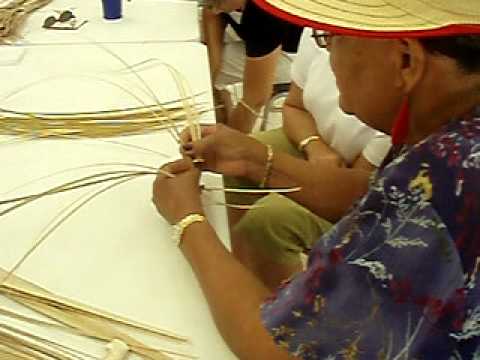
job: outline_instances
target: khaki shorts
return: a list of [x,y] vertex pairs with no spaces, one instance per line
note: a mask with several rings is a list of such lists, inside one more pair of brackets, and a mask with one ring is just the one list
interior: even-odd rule
[[[228,194],[227,202],[233,204],[252,204],[259,205],[247,211],[233,230],[241,232],[254,248],[277,263],[286,264],[292,264],[300,261],[300,254],[307,253],[321,236],[331,228],[331,223],[315,215],[311,211],[287,197],[279,194],[270,194],[260,198],[244,194]],[[261,142],[272,145],[274,150],[288,153],[293,156],[303,158],[302,154],[290,142],[281,128],[269,131],[256,133],[254,137]],[[256,188],[258,185],[243,179],[225,177],[225,186],[229,187],[250,188]]]

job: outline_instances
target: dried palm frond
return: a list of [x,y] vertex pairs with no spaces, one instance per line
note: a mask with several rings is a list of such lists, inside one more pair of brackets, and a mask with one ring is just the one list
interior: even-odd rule
[[34,357],[30,352],[30,354],[18,349],[17,349],[15,345],[13,346],[10,344],[5,345],[1,343],[0,344],[0,359],[3,360],[39,360],[38,357]]
[[[127,319],[118,315],[103,311],[51,293],[34,284],[12,274],[9,278],[9,283],[0,286],[0,292],[11,299],[20,303],[34,310],[66,325],[76,329],[86,336],[108,341],[115,339],[119,339],[128,345],[133,351],[150,359],[165,360],[169,358],[161,353],[166,350],[161,351],[147,346],[122,332],[109,323],[112,323],[121,325],[148,333],[153,336],[157,336],[177,342],[188,342],[188,339],[164,330],[155,328],[151,326]],[[5,277],[8,272],[0,268],[0,277]],[[182,356],[189,357],[189,355],[181,354]],[[174,355],[176,352],[170,351]]]
[[[96,340],[103,341],[111,341],[110,337],[106,336],[102,336],[101,332],[93,333],[95,332],[87,333],[76,327],[72,327],[72,324],[67,325],[65,321],[54,322],[43,320],[29,316],[7,309],[0,307],[0,315],[13,319],[44,328],[51,328],[63,332],[75,335],[82,336]],[[187,358],[196,358],[193,356],[182,352],[166,349],[149,347],[142,345],[136,345],[132,343],[126,343],[131,348],[136,349],[140,348],[148,351],[161,352],[168,354],[180,356]],[[39,313],[45,315],[50,318],[58,320],[58,319],[51,310],[46,310],[42,311],[37,309]],[[29,300],[17,300],[18,303],[23,302],[24,306]],[[32,311],[38,304],[34,305],[28,306]],[[88,325],[85,321],[82,325]],[[1,355],[0,359],[2,359]]]
[[27,337],[16,332],[7,331],[1,328],[0,329],[0,343],[7,346],[12,347],[16,350],[24,349],[28,349],[32,350],[42,357],[36,357],[41,358],[63,360],[73,360],[78,359],[78,357],[70,356],[72,355],[54,346],[48,346],[48,345],[38,341],[35,341]]
[[199,139],[200,133],[199,116],[211,109],[203,108],[194,99],[199,95],[191,92],[188,83],[181,73],[169,64],[163,63],[156,59],[149,59],[145,62],[157,61],[156,65],[161,65],[166,68],[171,75],[181,96],[179,99],[161,103],[155,93],[135,69],[139,64],[130,65],[117,54],[103,44],[94,43],[100,48],[119,61],[125,67],[121,71],[128,71],[136,77],[143,86],[146,95],[153,101],[155,105],[149,105],[141,98],[127,87],[119,84],[114,81],[92,74],[59,74],[36,80],[13,90],[2,97],[3,101],[30,88],[53,80],[71,77],[92,80],[106,83],[119,89],[137,102],[144,105],[139,107],[113,110],[89,112],[58,113],[25,112],[8,109],[0,109],[0,135],[14,135],[32,138],[76,136],[86,138],[108,137],[144,133],[165,129],[169,131],[173,139],[179,143],[180,139],[180,134],[177,128],[179,121],[186,121],[187,125],[195,139]]
[[46,196],[60,193],[93,185],[104,183],[110,181],[119,180],[127,178],[128,179],[140,176],[148,175],[152,175],[153,171],[131,171],[120,170],[116,171],[110,171],[91,175],[65,183],[59,186],[56,186],[40,193],[31,195],[27,195],[10,199],[0,201],[0,205],[14,204],[5,210],[0,211],[0,216],[5,215],[18,208],[38,199],[40,199]]
[[17,342],[7,341],[0,338],[0,359],[5,360],[39,360],[46,359],[40,354],[34,350],[19,344]]
[[[177,106],[165,107],[161,105],[152,105],[129,109],[67,114],[23,113],[0,109],[0,135],[12,135],[39,138],[51,137],[64,138],[68,136],[74,136],[78,138],[102,138],[136,134],[143,134],[168,128],[181,126],[180,122],[189,121],[191,115],[184,108]],[[195,117],[209,110],[203,109],[196,109]]]
[[239,188],[209,187],[204,190],[213,191],[220,191],[228,193],[233,193],[256,194],[262,194],[264,195],[272,193],[284,194],[301,191],[301,187],[281,188]]
[[[9,207],[0,211],[0,217],[5,215],[27,204],[45,197],[73,190],[87,187],[112,181],[124,179],[132,179],[148,175],[156,176],[159,171],[164,173],[167,177],[174,177],[174,175],[162,170],[155,171],[151,170],[137,171],[139,170],[116,170],[98,173],[67,182],[51,188],[39,193],[1,200],[0,205],[5,205],[14,204]],[[283,188],[264,188],[260,189],[238,188],[223,188],[217,187],[211,188],[203,186],[201,188],[203,191],[214,192],[222,191],[226,193],[235,193],[250,194],[254,195],[276,193],[283,194],[301,191],[301,187]],[[220,202],[216,202],[212,205],[220,205],[228,207],[246,210],[258,207],[258,206],[247,204],[235,204]]]
[[0,2],[0,44],[9,37],[14,36],[18,31],[20,27],[24,22],[27,16],[32,12],[50,3],[53,0],[4,0]]
[[48,227],[44,233],[13,267],[10,271],[6,272],[0,269],[0,279],[2,279],[0,283],[0,293],[13,294],[18,297],[26,296],[28,298],[35,298],[39,302],[51,304],[60,309],[63,308],[72,309],[75,311],[94,315],[112,321],[146,331],[167,337],[171,337],[175,339],[181,339],[177,336],[169,334],[162,331],[123,319],[118,316],[99,311],[92,308],[88,308],[80,304],[57,297],[52,299],[49,295],[42,294],[43,289],[37,288],[41,292],[36,294],[31,294],[27,291],[26,293],[20,289],[9,284],[13,282],[14,284],[18,283],[27,287],[32,285],[15,277],[13,273],[17,270],[33,251],[47,238],[50,233],[76,211],[88,202],[100,194],[126,182],[132,179],[132,176],[125,179],[121,179],[98,190],[92,194],[88,194],[80,198],[75,202],[69,205],[64,211],[68,212],[67,216],[60,218],[59,222],[53,223],[51,227]]
[[96,359],[96,357],[83,351],[76,349],[67,346],[38,335],[10,325],[0,323],[0,339],[8,340],[9,343],[16,342],[23,345],[52,357],[69,360],[72,359],[83,359],[84,357]]
[[[120,56],[103,44],[99,43],[96,43],[98,47],[102,49],[122,64],[125,68],[128,71],[137,78],[139,82],[143,85],[145,89],[155,103],[160,104],[160,101],[155,93],[147,83],[142,77],[134,68],[136,64],[131,65],[127,62]],[[178,76],[174,75],[174,79],[176,83],[177,89],[184,95],[186,95],[184,89],[185,87],[182,81],[185,81],[183,77],[179,79]],[[190,105],[184,96],[182,100],[184,108],[187,114],[187,118],[190,123],[192,115],[192,113],[190,109]],[[180,134],[176,127],[166,129],[173,129],[170,133],[175,141],[180,144]],[[175,74],[176,69],[174,69],[170,64],[164,64],[170,72],[171,74]],[[161,112],[165,111],[161,106],[160,111]],[[198,117],[194,120],[198,123],[199,120]],[[191,96],[191,97],[193,101],[193,96]]]

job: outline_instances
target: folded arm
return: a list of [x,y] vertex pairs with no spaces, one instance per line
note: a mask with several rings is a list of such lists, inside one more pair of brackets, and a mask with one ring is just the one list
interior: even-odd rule
[[298,147],[301,142],[311,136],[318,136],[319,138],[314,141],[309,142],[303,149],[307,159],[313,161],[320,159],[331,159],[334,163],[343,164],[343,160],[339,154],[332,148],[327,143],[321,136],[318,131],[314,117],[305,109],[303,102],[303,91],[299,86],[292,82],[287,99],[285,101],[283,109],[283,128],[286,135],[293,144]]

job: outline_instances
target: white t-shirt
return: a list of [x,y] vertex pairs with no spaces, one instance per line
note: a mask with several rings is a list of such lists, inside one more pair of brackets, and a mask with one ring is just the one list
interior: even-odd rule
[[340,154],[348,165],[352,164],[357,158],[361,154],[372,164],[378,167],[389,150],[391,143],[389,136],[370,127],[360,121],[357,117],[345,114],[340,108],[338,102],[339,95],[334,74],[331,69],[329,61],[329,54],[327,50],[319,48],[311,36],[313,30],[306,28],[303,32],[296,58],[292,66],[292,81],[303,90],[303,101],[305,108],[315,119],[318,131],[324,141]]

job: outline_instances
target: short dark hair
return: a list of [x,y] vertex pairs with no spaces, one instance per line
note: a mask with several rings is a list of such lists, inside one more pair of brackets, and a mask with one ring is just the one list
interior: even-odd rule
[[460,67],[467,72],[471,73],[476,72],[480,72],[480,35],[466,35],[464,36],[453,36],[421,39],[420,41],[427,51],[447,56],[456,60]]

